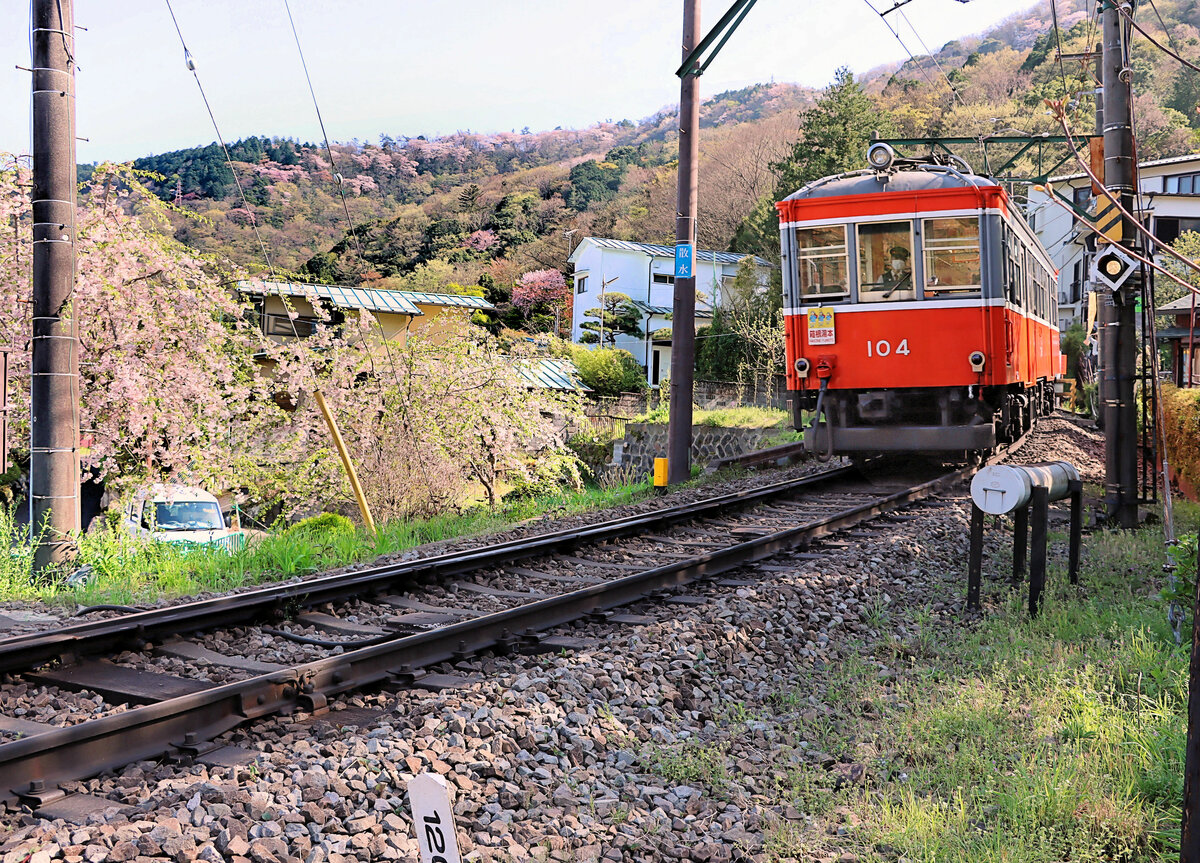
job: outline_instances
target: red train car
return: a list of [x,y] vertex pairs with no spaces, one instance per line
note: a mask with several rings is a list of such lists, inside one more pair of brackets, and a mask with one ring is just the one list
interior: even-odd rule
[[1054,267],[1048,255],[1002,187],[993,180],[973,174],[962,162],[899,160],[886,144],[876,143],[869,153],[870,169],[829,177],[810,184],[776,204],[780,220],[789,389],[797,428],[803,428],[809,449],[824,454],[900,451],[982,454],[1019,436],[1053,408],[1053,382],[1065,369],[1059,346]]

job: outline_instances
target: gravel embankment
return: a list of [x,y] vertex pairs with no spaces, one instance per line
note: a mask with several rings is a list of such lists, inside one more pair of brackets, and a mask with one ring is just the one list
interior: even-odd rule
[[[736,575],[754,582],[750,587],[703,585],[692,591],[710,600],[699,607],[643,602],[628,610],[651,618],[645,625],[617,627],[592,623],[569,631],[592,645],[578,652],[530,657],[485,657],[443,669],[478,678],[472,685],[435,694],[412,690],[344,698],[323,718],[281,718],[232,732],[226,741],[259,753],[254,763],[234,768],[141,763],[78,788],[132,807],[79,826],[12,815],[0,824],[12,834],[0,847],[0,863],[35,861],[353,861],[418,859],[403,786],[416,773],[433,769],[455,787],[460,846],[471,860],[628,860],[767,861],[773,836],[812,817],[777,790],[797,775],[832,773],[848,783],[862,782],[862,765],[842,762],[822,748],[821,722],[836,694],[813,682],[817,672],[836,667],[849,643],[913,637],[900,622],[883,633],[880,610],[892,606],[927,608],[929,614],[954,619],[962,615],[968,518],[965,491],[927,502],[815,548],[823,558],[779,556]],[[1098,433],[1053,419],[1032,438],[1021,460],[1067,458],[1090,479],[1096,476]],[[988,550],[1002,556],[1010,540],[1000,530],[987,532]],[[882,659],[877,672],[883,680],[893,672]]]

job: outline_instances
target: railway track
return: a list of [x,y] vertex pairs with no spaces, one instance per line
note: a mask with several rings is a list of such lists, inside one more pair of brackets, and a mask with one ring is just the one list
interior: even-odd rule
[[[850,467],[575,529],[148,611],[0,640],[1,703],[34,705],[24,716],[0,713],[0,799],[7,808],[60,813],[67,794],[60,786],[138,761],[165,758],[234,764],[240,755],[213,742],[234,727],[275,714],[324,712],[330,699],[356,689],[380,685],[443,688],[464,682],[453,675],[428,671],[485,651],[554,650],[572,647],[571,638],[546,636],[550,630],[584,619],[636,624],[637,618],[614,610],[647,597],[687,603],[695,598],[671,594],[690,582],[711,578],[786,550],[802,549],[815,540],[942,491],[970,476],[972,470],[863,476]],[[76,814],[104,807],[104,800],[76,800]],[[37,712],[38,702],[61,705],[54,715]]]

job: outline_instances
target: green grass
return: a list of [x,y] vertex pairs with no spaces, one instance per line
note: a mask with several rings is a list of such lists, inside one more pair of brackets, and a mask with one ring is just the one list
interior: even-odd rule
[[[693,424],[712,427],[731,428],[785,428],[790,422],[791,417],[786,411],[759,407],[740,407],[709,410],[693,409]],[[663,404],[649,412],[638,417],[630,422],[664,424],[669,421],[669,411],[667,405]]]
[[[770,854],[776,859],[805,859],[817,850],[846,849],[866,860],[958,861],[1148,861],[1177,857],[1186,722],[1188,649],[1175,644],[1159,594],[1163,554],[1161,530],[1153,528],[1135,533],[1096,533],[1086,539],[1087,557],[1079,589],[1067,585],[1064,570],[1053,567],[1041,617],[1029,621],[1022,593],[992,582],[986,616],[976,625],[937,620],[927,609],[873,609],[873,626],[906,625],[905,637],[857,647],[816,685],[833,711],[823,728],[802,728],[804,736],[844,759],[868,765],[868,785],[838,789],[818,767],[793,771],[778,789],[780,800],[818,817],[811,830],[782,829],[772,835]],[[821,815],[852,810],[856,827],[845,837],[833,839]],[[895,680],[879,680],[876,659],[898,672]],[[785,694],[774,701],[781,715],[794,699]]]
[[588,487],[584,491],[516,501],[492,510],[482,506],[425,520],[389,522],[380,526],[376,536],[358,528],[317,531],[281,531],[252,540],[237,553],[206,547],[188,548],[137,540],[117,530],[80,537],[77,566],[88,565],[93,573],[85,586],[71,587],[61,578],[33,578],[30,548],[20,542],[20,531],[13,525],[11,512],[0,509],[0,543],[11,549],[8,559],[0,560],[0,600],[19,600],[88,605],[109,603],[128,605],[207,592],[224,591],[315,573],[400,552],[426,543],[499,531],[523,520],[545,515],[561,516],[638,501],[652,494],[647,481],[610,489]]

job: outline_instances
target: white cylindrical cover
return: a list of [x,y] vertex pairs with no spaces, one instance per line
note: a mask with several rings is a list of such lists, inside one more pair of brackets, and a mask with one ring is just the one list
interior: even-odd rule
[[1079,480],[1079,473],[1073,465],[1064,461],[1056,461],[1025,466],[1013,465],[996,465],[985,467],[974,476],[971,485],[971,496],[976,506],[985,513],[998,515],[1010,512],[1027,504],[1034,487],[1047,488],[1049,501],[1061,499],[1069,493],[1069,483]]
[[996,515],[1010,512],[1026,504],[1031,496],[1031,482],[1028,474],[1012,465],[993,465],[982,468],[973,478],[971,484],[971,497],[976,506],[985,513]]

